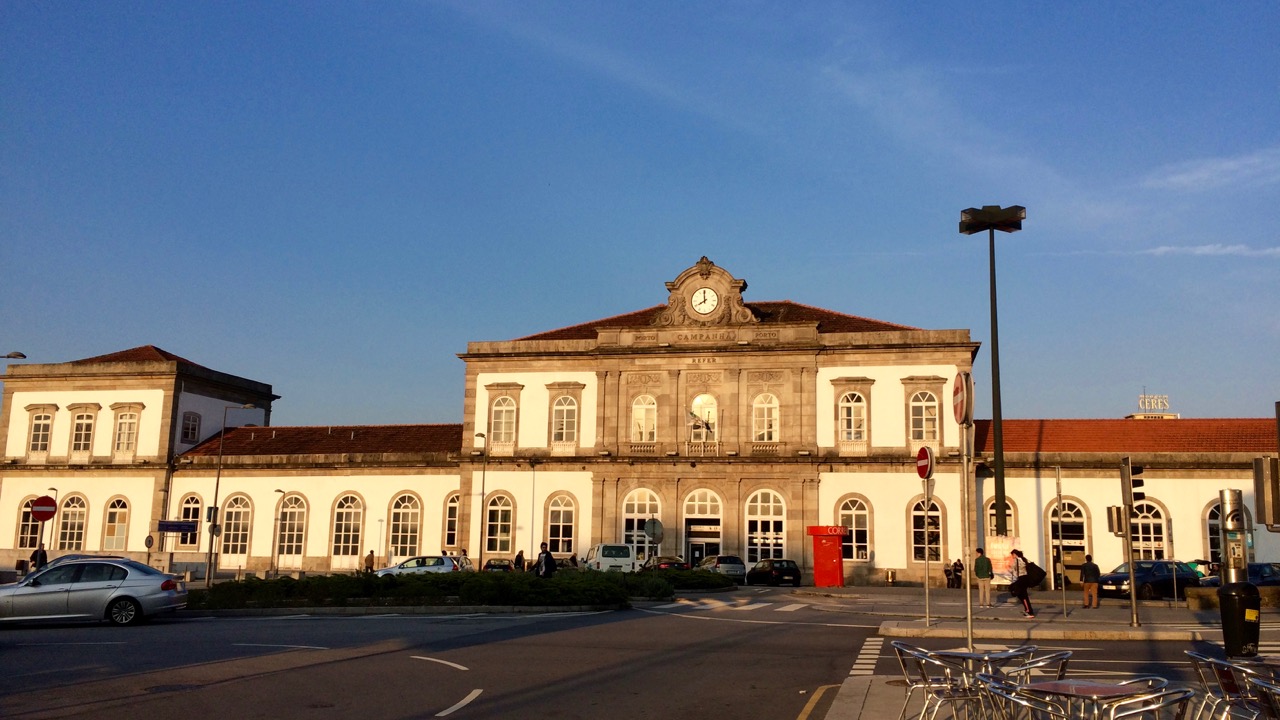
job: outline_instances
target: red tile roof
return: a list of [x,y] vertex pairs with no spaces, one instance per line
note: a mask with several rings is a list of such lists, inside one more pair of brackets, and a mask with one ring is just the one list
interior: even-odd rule
[[[868,332],[914,330],[918,328],[850,315],[787,301],[769,301],[744,303],[764,325],[783,323],[797,323],[816,322],[820,333]],[[523,337],[517,340],[567,340],[576,339],[591,340],[596,338],[598,329],[633,328],[651,327],[654,318],[666,309],[667,305],[659,305],[642,310]]]
[[[315,455],[361,453],[457,453],[462,448],[462,424],[433,424],[425,425],[266,427],[248,425],[227,430],[222,450],[224,455]],[[215,435],[185,453],[182,457],[217,456],[219,452],[219,437]]]
[[103,355],[72,361],[71,364],[88,364],[134,362],[177,362],[196,367],[203,367],[186,359],[152,345],[145,345],[138,347]]
[[[1276,420],[1268,418],[1245,419],[1092,419],[1002,420],[1003,445],[1005,453],[1247,453],[1272,454],[1277,452]],[[977,420],[975,424],[975,453],[994,452],[990,420]]]

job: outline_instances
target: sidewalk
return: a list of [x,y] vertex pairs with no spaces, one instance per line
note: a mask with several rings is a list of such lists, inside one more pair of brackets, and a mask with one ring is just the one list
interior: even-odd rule
[[[1104,598],[1100,609],[1082,609],[1079,591],[1068,591],[1065,616],[1060,591],[1032,592],[1031,599],[1038,615],[1033,619],[1023,619],[1019,605],[1006,592],[992,593],[998,607],[990,609],[973,608],[972,627],[974,641],[1020,644],[1068,640],[1131,640],[1192,642],[1201,641],[1220,642],[1222,638],[1219,610],[1188,610],[1183,603],[1170,600],[1144,602],[1138,608],[1138,626],[1131,626],[1132,612],[1127,599]],[[888,638],[953,638],[960,647],[968,637],[964,591],[951,589],[930,589],[929,625],[925,624],[924,589],[917,587],[847,587],[843,588],[801,588],[796,594],[815,598],[826,597],[843,600],[844,612],[895,617],[882,623],[878,635]],[[825,720],[847,720],[891,718],[898,716],[904,699],[901,674],[851,677],[844,681]],[[1263,608],[1263,624],[1280,619],[1280,608]]]

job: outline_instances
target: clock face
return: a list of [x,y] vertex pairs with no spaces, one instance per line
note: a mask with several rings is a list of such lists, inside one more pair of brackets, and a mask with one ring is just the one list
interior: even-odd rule
[[691,300],[691,306],[694,311],[702,315],[706,315],[713,312],[718,308],[719,302],[719,297],[716,291],[710,288],[705,287],[694,290]]

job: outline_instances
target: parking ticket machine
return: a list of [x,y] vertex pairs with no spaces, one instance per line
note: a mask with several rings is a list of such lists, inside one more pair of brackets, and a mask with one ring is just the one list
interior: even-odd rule
[[1220,490],[1220,519],[1219,523],[1222,583],[1248,582],[1247,567],[1249,556],[1249,538],[1250,534],[1249,519],[1244,509],[1241,490]]

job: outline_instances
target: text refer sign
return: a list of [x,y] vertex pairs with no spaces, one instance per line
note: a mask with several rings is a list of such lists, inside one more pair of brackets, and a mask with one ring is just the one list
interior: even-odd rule
[[157,524],[157,531],[163,533],[197,533],[198,521],[192,520],[160,520]]
[[31,514],[32,518],[39,522],[45,522],[52,519],[55,516],[57,508],[55,499],[48,496],[41,496],[32,502],[31,509]]

